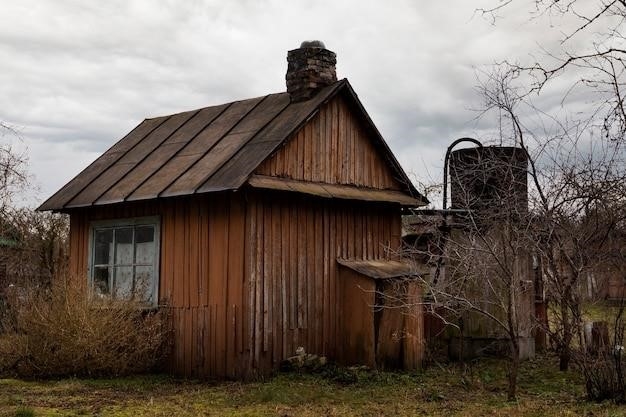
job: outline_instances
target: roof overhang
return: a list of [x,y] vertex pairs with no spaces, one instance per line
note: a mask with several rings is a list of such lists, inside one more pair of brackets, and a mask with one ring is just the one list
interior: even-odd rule
[[339,264],[356,272],[376,280],[409,277],[424,276],[430,273],[424,266],[420,268],[412,263],[396,260],[352,260],[337,258]]
[[424,204],[421,200],[413,197],[402,191],[377,189],[347,185],[333,184],[295,180],[290,179],[258,175],[252,175],[247,183],[254,188],[294,192],[330,199],[340,199],[366,201],[398,204],[404,207],[418,207]]

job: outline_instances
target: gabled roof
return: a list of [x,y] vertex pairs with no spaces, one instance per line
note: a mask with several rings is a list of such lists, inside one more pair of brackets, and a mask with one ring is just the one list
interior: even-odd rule
[[145,120],[41,205],[38,210],[61,210],[131,201],[238,189],[246,183],[256,168],[318,112],[320,107],[338,94],[344,94],[349,100],[376,142],[378,148],[399,180],[406,186],[406,193],[421,201],[427,201],[415,189],[367,114],[348,81],[344,79],[324,88],[314,97],[306,101],[291,102],[289,94],[281,93]]

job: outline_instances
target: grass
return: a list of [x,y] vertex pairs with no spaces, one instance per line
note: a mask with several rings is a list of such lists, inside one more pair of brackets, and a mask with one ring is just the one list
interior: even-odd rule
[[580,377],[574,372],[562,373],[557,370],[556,360],[550,356],[523,363],[520,376],[519,400],[512,403],[506,401],[506,362],[498,360],[485,360],[467,365],[434,365],[420,373],[391,373],[338,369],[315,375],[281,374],[265,382],[244,383],[232,382],[215,383],[181,380],[159,375],[112,379],[67,379],[52,381],[23,381],[11,379],[0,380],[0,416],[236,416],[412,416],[421,415],[444,416],[626,416],[626,408],[609,403],[591,403],[584,401],[584,389]]

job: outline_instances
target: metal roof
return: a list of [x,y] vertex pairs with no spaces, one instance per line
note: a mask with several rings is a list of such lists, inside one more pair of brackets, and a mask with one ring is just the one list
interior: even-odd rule
[[320,90],[318,94],[307,101],[291,102],[289,94],[281,93],[145,120],[41,205],[38,210],[65,210],[73,208],[210,192],[239,189],[250,177],[256,168],[295,132],[319,111],[320,106],[340,93],[348,97],[373,137],[386,160],[406,186],[406,193],[422,201],[426,201],[415,189],[367,114],[347,80],[344,79]]

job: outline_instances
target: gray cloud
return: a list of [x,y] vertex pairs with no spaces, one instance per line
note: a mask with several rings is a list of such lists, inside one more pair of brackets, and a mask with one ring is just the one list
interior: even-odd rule
[[[30,169],[41,189],[38,199],[49,196],[145,117],[151,117],[284,90],[285,56],[304,39],[321,39],[338,54],[338,76],[349,78],[371,116],[406,169],[422,181],[439,180],[444,148],[456,137],[483,132],[486,127],[474,121],[479,100],[474,90],[475,69],[505,59],[530,60],[539,39],[551,43],[536,21],[529,22],[525,13],[515,11],[495,26],[474,12],[476,7],[493,4],[495,0],[453,1],[445,4],[399,0],[390,2],[338,1],[307,2],[194,0],[153,2],[148,0],[92,2],[72,0],[41,1],[24,0],[3,6],[3,23],[0,27],[0,87],[0,120],[20,126],[30,154]],[[559,106],[554,100],[547,105]]]

